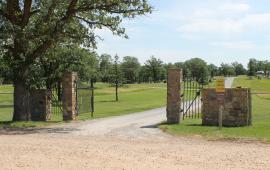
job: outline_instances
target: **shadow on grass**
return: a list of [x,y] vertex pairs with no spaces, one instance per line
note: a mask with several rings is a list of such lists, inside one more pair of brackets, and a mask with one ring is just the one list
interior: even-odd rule
[[13,108],[13,105],[0,105],[0,109],[7,108],[11,108],[9,109]]
[[61,134],[65,134],[76,131],[79,131],[79,129],[72,127],[69,128],[65,127],[47,127],[45,126],[54,125],[61,122],[61,121],[40,122],[14,122],[10,121],[2,122],[0,120],[0,135],[20,135],[39,134],[46,133]]
[[106,100],[102,101],[97,101],[97,103],[108,103],[115,102],[116,103],[118,101],[114,100],[109,100],[105,101]]
[[204,125],[200,124],[186,124],[186,126],[190,126],[199,127],[206,127]]

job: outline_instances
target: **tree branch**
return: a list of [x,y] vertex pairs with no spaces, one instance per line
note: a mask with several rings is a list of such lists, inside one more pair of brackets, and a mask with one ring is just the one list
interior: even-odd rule
[[19,12],[20,12],[19,1],[20,0],[8,0],[7,3],[7,17],[10,21],[10,22],[14,24],[18,24],[18,21],[16,13]]
[[24,3],[24,11],[22,17],[21,27],[24,28],[27,24],[29,20],[31,12],[30,12],[31,10],[32,0],[25,0]]
[[107,27],[112,27],[113,25],[113,24],[98,22],[100,21],[90,21],[84,18],[77,16],[74,17],[77,18],[81,20],[90,25],[101,25]]
[[74,10],[78,1],[79,0],[72,0],[69,5],[65,16],[61,19],[59,21],[55,26],[53,33],[50,35],[50,39],[45,41],[39,46],[28,56],[30,60],[27,61],[30,61],[36,58],[40,55],[44,54],[50,47],[53,43],[57,41],[57,36],[62,30],[62,29],[64,26],[72,16],[75,11]]

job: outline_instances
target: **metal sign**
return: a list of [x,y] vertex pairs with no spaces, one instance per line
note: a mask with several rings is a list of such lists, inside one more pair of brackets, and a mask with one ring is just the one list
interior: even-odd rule
[[225,81],[224,77],[219,77],[218,79],[217,77],[216,84],[216,93],[225,93]]

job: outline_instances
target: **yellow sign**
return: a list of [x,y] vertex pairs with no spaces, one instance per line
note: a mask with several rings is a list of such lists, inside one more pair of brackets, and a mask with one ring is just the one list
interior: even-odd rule
[[216,92],[219,93],[225,93],[225,81],[224,77],[220,77],[216,79]]

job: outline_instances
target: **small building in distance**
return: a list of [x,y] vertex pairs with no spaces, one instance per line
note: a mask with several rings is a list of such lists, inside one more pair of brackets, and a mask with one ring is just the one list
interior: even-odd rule
[[263,71],[257,71],[256,74],[257,78],[260,79],[263,77],[265,77],[265,72]]

